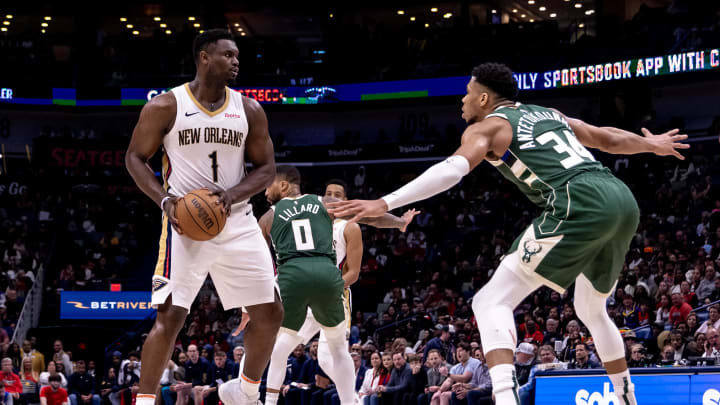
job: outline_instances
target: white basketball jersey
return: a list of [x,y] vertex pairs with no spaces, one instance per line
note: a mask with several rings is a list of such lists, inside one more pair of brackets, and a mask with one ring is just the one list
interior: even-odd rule
[[249,128],[241,94],[226,87],[225,103],[213,112],[209,111],[196,100],[187,83],[171,90],[176,99],[177,105],[176,117],[173,128],[164,136],[163,143],[165,155],[163,161],[163,178],[169,194],[176,196],[182,196],[195,189],[204,187],[213,190],[221,189],[226,190],[238,185],[245,175],[245,164],[244,160],[245,142]]
[[333,244],[335,248],[336,258],[336,264],[341,271],[346,261],[346,257],[347,245],[344,236],[344,231],[347,224],[347,220],[336,219],[333,224]]

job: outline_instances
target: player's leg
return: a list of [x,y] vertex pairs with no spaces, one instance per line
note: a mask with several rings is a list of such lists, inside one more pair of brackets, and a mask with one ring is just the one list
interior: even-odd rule
[[276,405],[278,401],[280,390],[286,374],[288,357],[297,346],[299,344],[308,343],[320,329],[320,326],[314,318],[309,308],[304,322],[298,333],[292,333],[290,329],[281,328],[272,351],[267,378],[267,385],[265,401],[265,405]]
[[[172,296],[169,296],[164,304],[158,306],[156,320],[144,343],[141,354],[143,369],[140,379],[139,394],[136,401],[141,405],[144,400],[149,404],[154,404],[155,400],[154,395],[158,388],[160,379],[172,354],[177,336],[184,324],[188,310],[172,304]],[[153,396],[145,397],[148,393]]]
[[515,374],[514,361],[514,350],[517,344],[516,327],[514,322],[513,311],[525,297],[542,285],[541,281],[520,269],[518,252],[509,255],[503,260],[490,280],[473,298],[472,306],[476,319],[483,319],[478,324],[495,397],[497,405],[514,405],[519,404],[517,389],[518,385]]
[[585,324],[593,338],[599,357],[606,369],[614,388],[614,392],[623,405],[635,405],[634,386],[631,382],[625,357],[625,345],[618,329],[607,313],[606,304],[608,294],[601,293],[596,290],[586,276],[581,275],[576,279],[574,305],[579,319]]
[[[320,367],[330,376],[334,375],[335,371],[333,369],[334,365],[332,355],[329,349],[327,341],[327,337],[323,331],[320,331],[320,335],[318,349],[318,358]],[[343,306],[347,328],[346,335],[346,347],[350,332],[351,322],[351,300],[352,298],[350,288],[345,288],[343,291]],[[321,327],[313,317],[312,319],[318,327],[318,331]]]
[[322,334],[327,342],[327,353],[318,353],[318,361],[330,365],[329,369],[322,368],[334,382],[342,405],[352,405],[354,398],[354,365],[348,349],[347,340],[347,323],[344,305],[344,283],[337,269],[333,266],[320,262],[314,266],[315,288],[310,300],[310,305],[316,319],[322,326]]
[[143,370],[140,378],[137,405],[154,405],[159,388],[159,382],[171,356],[177,336],[183,325],[189,309],[207,275],[206,258],[214,252],[202,243],[179,236],[171,227],[165,218],[159,244],[158,260],[152,282],[152,305],[157,308],[157,318],[143,346],[142,354]]

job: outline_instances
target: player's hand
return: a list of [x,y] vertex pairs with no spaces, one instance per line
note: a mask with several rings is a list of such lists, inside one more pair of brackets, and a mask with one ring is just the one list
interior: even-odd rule
[[181,198],[172,196],[164,203],[163,208],[164,213],[168,218],[172,226],[178,234],[183,234],[182,230],[180,227],[179,222],[176,216],[176,212],[177,204],[180,199]]
[[213,192],[212,195],[217,197],[218,199],[215,204],[221,204],[225,207],[226,216],[229,216],[231,212],[231,206],[233,202],[232,198],[226,190],[219,189]]
[[641,128],[642,133],[647,140],[653,145],[653,153],[659,156],[668,156],[672,155],[681,160],[684,160],[684,156],[679,153],[677,149],[689,149],[690,145],[680,142],[688,138],[688,136],[684,134],[678,134],[679,130],[678,129],[674,129],[659,135],[655,135],[645,128]]
[[404,224],[403,226],[399,228],[400,231],[404,233],[406,231],[407,227],[412,221],[415,216],[421,213],[420,212],[420,211],[414,209],[410,209],[403,214],[401,218],[402,219]]
[[286,396],[291,386],[288,384],[289,385],[284,385],[282,388],[282,395],[285,396]]
[[384,200],[380,199],[375,200],[352,200],[332,202],[327,204],[329,208],[328,211],[336,217],[341,218],[346,218],[353,217],[348,221],[353,222],[357,222],[359,219],[367,217],[378,217],[383,215],[388,211],[388,207]]
[[244,312],[242,312],[241,322],[232,334],[234,336],[238,336],[245,328],[250,320],[250,317],[248,313]]

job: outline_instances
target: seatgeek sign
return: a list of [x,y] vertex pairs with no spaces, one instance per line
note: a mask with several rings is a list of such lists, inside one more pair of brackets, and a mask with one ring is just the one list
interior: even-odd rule
[[151,293],[143,291],[139,292],[130,291],[126,292],[73,291],[62,291],[61,296],[61,302],[60,319],[104,319],[127,320],[138,320],[147,318],[155,312],[151,305]]
[[[636,398],[640,404],[686,405],[720,405],[720,369],[716,368],[714,373],[700,374],[675,374],[673,368],[668,368],[666,374],[660,374],[632,375],[632,381],[635,385]],[[612,385],[606,376],[583,376],[579,375],[569,376],[547,376],[537,377],[535,405],[621,405],[622,403],[613,391]]]

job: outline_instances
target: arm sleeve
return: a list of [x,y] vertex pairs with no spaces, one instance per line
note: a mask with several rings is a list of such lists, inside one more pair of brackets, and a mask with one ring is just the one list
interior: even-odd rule
[[399,189],[381,198],[388,204],[388,211],[417,201],[423,200],[447,190],[457,184],[463,177],[469,173],[470,165],[468,161],[465,157],[458,155],[453,155],[445,160],[432,166],[418,177]]

